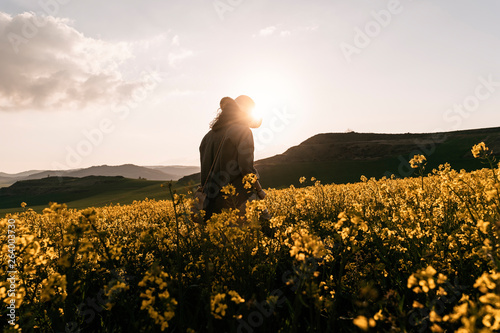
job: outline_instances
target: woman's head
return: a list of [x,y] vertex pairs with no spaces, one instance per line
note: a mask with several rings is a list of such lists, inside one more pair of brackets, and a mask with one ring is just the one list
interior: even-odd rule
[[236,98],[235,101],[243,112],[248,115],[247,116],[249,121],[249,127],[254,128],[259,128],[262,122],[262,119],[255,119],[252,115],[252,113],[255,107],[255,102],[249,97],[245,95],[241,95]]
[[255,102],[248,96],[244,95],[240,95],[234,100],[238,105],[242,111],[248,114],[250,114],[255,107]]
[[216,130],[237,123],[254,128],[260,127],[260,123],[258,124],[252,119],[251,114],[252,111],[255,106],[255,102],[249,97],[245,95],[242,95],[234,99],[227,97],[222,98],[220,102],[220,110],[218,114],[211,124],[211,129]]

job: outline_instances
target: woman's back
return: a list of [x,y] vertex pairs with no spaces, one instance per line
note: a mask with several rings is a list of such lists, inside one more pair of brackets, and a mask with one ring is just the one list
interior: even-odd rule
[[[218,130],[210,130],[203,139],[200,146],[201,170],[201,183],[206,184],[205,191],[210,198],[216,196],[220,189],[230,183],[234,185],[238,191],[243,189],[242,182],[243,176],[250,173],[257,173],[253,165],[254,155],[254,149],[253,136],[250,129],[240,124],[233,124]],[[210,179],[207,179],[210,173]]]

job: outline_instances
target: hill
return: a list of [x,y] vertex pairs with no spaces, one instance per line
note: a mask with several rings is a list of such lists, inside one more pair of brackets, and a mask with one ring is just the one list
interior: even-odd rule
[[30,171],[26,171],[14,174],[10,174],[2,172],[0,172],[0,178],[2,177],[9,178],[13,178],[26,177],[32,174],[42,172],[42,170],[28,170]]
[[41,172],[41,170],[29,170],[31,171],[26,171],[14,174],[7,174],[9,173],[0,172],[0,188],[9,186],[16,182],[18,180],[24,179],[30,175],[32,174]]
[[346,183],[359,181],[361,175],[378,178],[385,176],[407,177],[413,174],[408,162],[415,154],[424,154],[428,161],[427,170],[431,171],[440,165],[449,162],[454,169],[464,169],[469,171],[485,167],[479,161],[473,158],[471,151],[472,146],[483,141],[495,152],[500,152],[500,127],[483,129],[449,132],[413,134],[337,133],[317,134],[299,145],[289,149],[284,153],[273,157],[257,161],[256,165],[261,175],[263,185],[273,187],[280,187],[292,184],[298,185],[298,178],[302,176],[308,177],[314,177],[325,183]]
[[27,171],[15,174],[9,174],[0,172],[0,187],[7,187],[13,184],[17,181],[24,180],[42,179],[48,177],[75,177],[98,176],[108,176],[112,177],[117,176],[134,179],[142,179],[163,181],[172,180],[177,180],[186,175],[199,171],[199,167],[187,166],[165,166],[145,167],[132,164],[124,164],[126,165],[112,166],[105,165],[99,166],[95,166],[87,168],[67,170],[37,170]]
[[[255,165],[260,174],[261,182],[264,187],[282,188],[292,184],[299,186],[299,178],[303,176],[308,178],[313,177],[325,183],[346,183],[359,181],[361,175],[378,178],[393,175],[400,177],[412,176],[413,172],[408,162],[415,154],[422,154],[426,156],[428,161],[427,170],[430,171],[440,165],[449,162],[454,169],[464,169],[469,171],[485,167],[477,160],[473,159],[471,149],[473,145],[483,141],[495,152],[500,152],[500,127],[483,129],[436,133],[406,134],[349,133],[325,133],[316,135],[278,155],[256,161]],[[179,179],[181,183],[199,183],[199,173]]]
[[429,152],[443,144],[448,145],[452,143],[458,149],[464,149],[463,144],[467,145],[461,157],[472,158],[469,142],[487,141],[494,150],[500,148],[500,128],[485,129],[451,132],[419,134],[387,134],[365,133],[336,133],[318,134],[308,139],[299,145],[288,149],[285,153],[259,161],[260,164],[271,164],[293,162],[342,160],[370,160],[401,155],[407,155],[414,150],[418,150],[422,153]]
[[22,210],[20,206],[22,202],[26,202],[29,207],[39,212],[51,202],[67,203],[70,208],[83,208],[91,206],[102,206],[113,203],[128,204],[136,200],[142,200],[146,198],[161,200],[169,198],[167,190],[161,187],[162,181],[153,181],[134,179],[129,179],[119,176],[114,177],[95,176],[80,177],[47,177],[42,179],[19,181],[7,188],[0,188],[0,214]]
[[151,180],[172,180],[177,177],[158,170],[156,170],[131,164],[124,164],[126,165],[114,166],[103,165],[101,166],[95,166],[83,169],[64,171],[50,171],[37,173],[29,175],[26,179],[38,179],[49,176],[81,177],[92,176],[121,176],[127,178],[136,179],[141,178]]
[[195,173],[200,171],[200,167],[198,166],[147,166],[147,169],[148,168],[161,171],[167,174],[169,174],[175,177],[174,181],[175,180],[178,180],[184,176]]

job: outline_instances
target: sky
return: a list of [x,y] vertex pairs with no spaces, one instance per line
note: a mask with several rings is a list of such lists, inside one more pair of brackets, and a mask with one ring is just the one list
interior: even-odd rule
[[0,4],[0,172],[15,173],[28,170],[59,170],[131,163],[139,165],[199,165],[199,145],[218,109],[220,98],[246,94],[253,98],[263,119],[261,128],[253,130],[256,160],[278,154],[318,133],[354,131],[376,133],[415,133],[449,131],[500,126],[500,3],[495,0],[472,1],[456,0],[427,1],[423,0],[272,0],[105,0],[3,0]]

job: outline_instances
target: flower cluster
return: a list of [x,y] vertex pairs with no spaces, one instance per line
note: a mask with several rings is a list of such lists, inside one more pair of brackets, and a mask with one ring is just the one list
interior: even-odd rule
[[256,174],[251,173],[246,175],[245,175],[242,180],[243,185],[244,183],[244,188],[247,189],[251,189],[254,185],[258,179]]
[[474,158],[483,158],[489,155],[490,151],[488,147],[486,146],[484,142],[482,142],[473,146],[472,151]]
[[416,169],[424,166],[427,162],[427,160],[425,156],[421,155],[416,155],[409,161],[411,168]]

